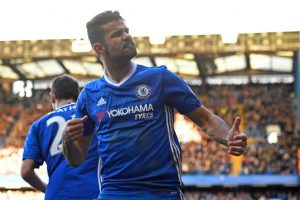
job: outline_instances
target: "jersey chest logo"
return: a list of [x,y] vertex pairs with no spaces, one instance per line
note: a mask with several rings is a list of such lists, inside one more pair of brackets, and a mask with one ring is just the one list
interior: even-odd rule
[[147,85],[144,84],[137,86],[136,91],[136,93],[135,91],[137,97],[140,99],[146,99],[150,97],[151,93],[151,88]]

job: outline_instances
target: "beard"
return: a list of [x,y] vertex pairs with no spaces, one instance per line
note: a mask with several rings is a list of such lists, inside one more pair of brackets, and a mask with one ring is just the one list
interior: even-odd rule
[[113,60],[119,62],[125,62],[129,61],[137,55],[137,50],[134,42],[132,41],[133,42],[129,42],[126,44],[120,49],[116,50],[108,48],[108,46],[106,46],[107,51],[105,51],[105,55],[109,60]]

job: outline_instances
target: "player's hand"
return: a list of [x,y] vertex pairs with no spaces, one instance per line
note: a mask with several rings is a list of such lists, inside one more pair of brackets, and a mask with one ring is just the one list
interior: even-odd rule
[[228,147],[229,145],[228,153],[229,153],[235,156],[239,156],[245,152],[247,145],[247,137],[244,133],[240,133],[239,127],[240,125],[241,119],[238,117],[237,116],[232,127],[229,131],[228,138]]
[[68,142],[73,142],[75,141],[83,135],[84,127],[84,123],[88,120],[88,116],[85,115],[84,117],[80,118],[72,119],[68,121],[67,122],[65,127],[63,133],[62,137],[63,141]]

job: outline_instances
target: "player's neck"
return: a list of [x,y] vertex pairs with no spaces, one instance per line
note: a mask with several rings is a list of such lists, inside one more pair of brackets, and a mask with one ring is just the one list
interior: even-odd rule
[[131,62],[128,62],[130,63],[119,65],[105,65],[105,72],[108,77],[115,82],[119,83],[120,82],[124,79],[124,77],[130,73],[133,68],[133,66]]
[[57,109],[65,105],[69,104],[74,103],[74,100],[70,99],[63,99],[65,100],[60,100],[56,102],[55,110],[56,109]]

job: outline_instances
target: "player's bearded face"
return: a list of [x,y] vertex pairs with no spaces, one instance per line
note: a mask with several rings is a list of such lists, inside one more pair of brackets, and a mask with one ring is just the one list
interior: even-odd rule
[[116,22],[111,22],[106,25],[105,25],[104,29],[106,29],[106,35],[104,44],[105,50],[105,56],[107,56],[107,58],[116,60],[125,61],[132,59],[137,53],[136,46],[133,40],[133,39],[129,33],[127,28],[123,21],[114,21]]

